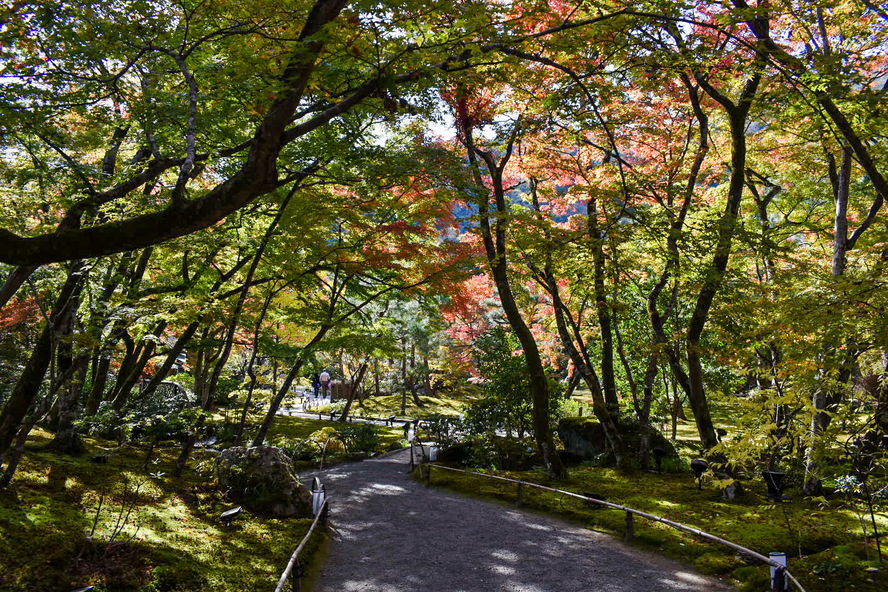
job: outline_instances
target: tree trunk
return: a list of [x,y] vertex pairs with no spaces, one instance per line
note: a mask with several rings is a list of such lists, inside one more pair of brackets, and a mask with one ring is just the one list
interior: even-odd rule
[[87,400],[84,413],[87,417],[95,415],[104,397],[105,389],[107,382],[107,378],[111,362],[111,356],[100,352],[94,360],[93,365],[93,380]]
[[72,297],[82,282],[84,262],[78,260],[69,264],[69,273],[54,305],[49,321],[44,327],[32,353],[0,415],[0,455],[4,454],[9,448],[32,403],[36,397],[52,358],[55,327],[64,325],[69,315],[73,313]]
[[49,445],[52,449],[63,454],[74,455],[82,454],[86,449],[82,439],[76,427],[76,422],[79,417],[79,403],[86,372],[86,358],[80,361],[80,368],[66,385],[61,388],[58,399],[58,424],[56,433]]
[[289,392],[290,387],[302,368],[305,359],[310,352],[323,338],[333,325],[322,325],[312,339],[303,349],[299,359],[296,360],[290,371],[285,378],[281,387],[277,392],[271,403],[257,434],[252,443],[252,446],[260,446],[264,441],[282,402]]
[[0,290],[0,309],[2,309],[6,304],[15,294],[21,286],[31,275],[37,268],[36,266],[19,266],[10,273]]
[[587,228],[593,251],[594,282],[595,302],[600,331],[602,383],[607,410],[615,423],[619,424],[620,407],[616,389],[616,383],[614,367],[614,348],[611,318],[604,281],[605,277],[605,259],[603,247],[604,242],[598,221],[598,206],[597,199],[589,199],[587,203]]
[[[139,381],[156,348],[156,341],[152,339],[143,339],[133,351],[132,360],[127,373],[121,380],[121,373],[118,374],[118,382],[115,388],[116,392],[112,401],[112,408],[117,411],[121,410],[125,405],[133,389]],[[151,334],[158,337],[166,327],[166,321],[160,321]]]
[[[505,230],[508,214],[502,177],[503,170],[511,155],[511,141],[499,166],[495,163],[491,154],[476,149],[472,141],[470,128],[463,122],[469,158],[478,192],[482,194],[478,200],[482,236],[489,265],[504,312],[523,349],[529,374],[533,401],[533,420],[534,436],[542,454],[547,473],[552,477],[558,479],[566,478],[566,471],[555,449],[550,423],[549,405],[550,397],[548,383],[537,344],[517,305],[508,279]],[[485,160],[491,179],[496,204],[495,227],[495,238],[490,225],[489,194],[483,182],[476,158],[476,154]]]
[[80,302],[80,295],[84,282],[80,281],[71,298],[72,313],[68,314],[60,333],[57,349],[58,370],[61,375],[72,374],[71,380],[67,380],[60,390],[58,401],[58,423],[55,435],[49,446],[62,454],[78,455],[86,450],[81,437],[76,428],[75,423],[79,416],[79,403],[86,370],[85,366],[86,358],[82,358],[79,371],[75,371],[73,349],[74,345],[72,341],[75,331],[76,311]]
[[199,326],[199,321],[193,321],[178,338],[176,342],[169,352],[163,364],[157,368],[153,377],[145,387],[142,392],[143,396],[148,396],[154,392],[160,384],[166,378],[179,356],[184,350],[187,344],[193,336]]
[[360,366],[358,371],[351,381],[351,386],[342,412],[338,420],[340,422],[346,422],[354,399],[359,390],[368,366],[368,362],[364,361]]
[[703,372],[700,340],[715,297],[721,286],[730,257],[733,236],[736,228],[745,181],[746,153],[746,122],[749,109],[761,78],[758,63],[757,70],[746,82],[736,105],[709,84],[703,76],[698,76],[698,82],[708,94],[723,106],[729,118],[732,143],[731,173],[725,210],[719,221],[715,251],[693,309],[686,333],[686,350],[689,386],[688,397],[695,419],[702,447],[708,449],[714,447],[718,441],[712,421],[703,381]]
[[240,444],[246,424],[246,421],[249,408],[252,402],[252,398],[257,380],[257,376],[255,370],[255,364],[258,354],[260,332],[271,301],[274,294],[274,290],[270,288],[267,293],[259,316],[254,327],[253,341],[250,359],[245,373],[251,378],[248,386],[246,400],[242,409],[241,416],[236,428],[234,441],[236,446]]
[[[852,151],[846,143],[842,150],[842,162],[838,172],[830,171],[835,203],[833,254],[831,272],[833,277],[840,277],[844,275],[847,261],[847,250],[849,246],[847,213],[850,190],[850,179],[852,160]],[[840,394],[831,394],[818,387],[812,398],[814,412],[811,418],[809,435],[812,444],[806,449],[806,466],[803,493],[810,496],[822,494],[822,484],[818,467],[815,458],[819,438],[829,425],[831,419],[827,409],[840,400]],[[851,373],[847,363],[842,365],[840,375],[846,371],[849,378]],[[832,353],[824,352],[824,359],[831,357]],[[834,169],[834,160],[829,168]]]
[[286,209],[300,185],[295,183],[282,202],[280,208],[265,232],[256,251],[239,292],[237,302],[230,316],[222,350],[214,368],[207,388],[211,396],[215,391],[222,372],[230,356],[236,331],[239,326],[240,317],[256,271],[264,253]]
[[406,337],[402,337],[401,341],[402,357],[402,366],[401,370],[402,378],[402,397],[400,410],[400,414],[403,416],[406,414],[406,410],[408,385],[407,364],[406,343]]

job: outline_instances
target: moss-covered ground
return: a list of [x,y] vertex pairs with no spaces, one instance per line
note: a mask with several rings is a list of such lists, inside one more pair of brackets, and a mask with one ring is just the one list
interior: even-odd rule
[[[459,398],[451,398],[444,396],[433,397],[429,396],[418,396],[422,406],[417,406],[412,397],[408,396],[404,416],[422,419],[434,414],[457,416],[461,413],[466,400]],[[393,415],[402,416],[401,411],[402,396],[399,394],[375,397],[369,397],[364,400],[362,405],[355,405],[353,412],[355,416],[386,417]]]
[[[228,528],[219,521],[220,513],[231,506],[213,485],[209,470],[211,454],[196,450],[193,459],[195,470],[176,480],[168,475],[180,449],[176,446],[158,449],[147,469],[143,469],[146,450],[129,446],[113,451],[104,463],[96,463],[91,457],[106,454],[113,444],[88,438],[89,453],[79,457],[69,457],[42,450],[50,435],[35,429],[14,480],[0,495],[0,591],[66,591],[93,584],[96,592],[117,591],[248,591],[273,589],[293,550],[310,527],[310,519],[276,519],[253,515],[246,511]],[[313,538],[304,557],[309,561],[324,535]]]
[[[865,569],[879,567],[875,546],[871,540],[868,561],[857,516],[838,501],[814,502],[798,498],[778,503],[765,498],[765,485],[748,484],[745,494],[738,500],[726,501],[718,489],[706,485],[698,492],[691,473],[621,473],[609,468],[580,467],[571,469],[569,480],[558,482],[549,481],[540,470],[525,472],[496,472],[500,475],[579,493],[593,492],[610,501],[692,526],[766,555],[772,551],[785,551],[790,559],[790,569],[810,592],[847,590],[880,591],[888,589],[888,574],[883,570],[873,574]],[[743,590],[763,590],[768,588],[768,570],[744,559],[726,547],[704,541],[661,524],[635,518],[635,544],[694,565],[700,572],[732,577]],[[622,537],[625,533],[625,513],[618,511],[598,508],[575,498],[523,487],[522,506],[560,516],[593,529]],[[434,469],[431,484],[475,496],[512,503],[516,500],[516,485],[490,479]]]
[[[97,592],[251,590],[272,589],[292,550],[310,526],[310,520],[274,519],[245,513],[229,528],[219,522],[219,513],[232,506],[213,485],[210,470],[213,454],[198,450],[193,454],[193,470],[178,480],[169,475],[180,448],[171,441],[154,452],[153,461],[143,468],[146,448],[87,439],[89,453],[75,458],[43,450],[51,435],[35,429],[13,484],[0,494],[0,590],[63,591],[94,584]],[[790,489],[787,502],[767,500],[763,483],[747,482],[745,495],[734,501],[725,500],[715,484],[707,481],[699,492],[686,465],[697,447],[693,422],[680,423],[677,446],[684,459],[662,474],[643,472],[621,473],[609,468],[588,466],[572,467],[568,481],[550,482],[540,470],[497,473],[580,493],[593,492],[611,501],[693,526],[767,555],[771,550],[788,552],[791,570],[810,592],[842,590],[882,591],[888,588],[885,569],[879,569],[874,541],[865,546],[859,516],[841,497],[809,501]],[[743,590],[765,590],[768,571],[724,548],[658,524],[636,519],[634,544],[689,563],[704,572],[734,579]],[[525,488],[521,496],[525,507],[561,516],[593,529],[623,536],[626,519],[621,512],[595,508],[572,498]],[[493,480],[436,470],[433,485],[511,504],[516,496],[515,486]],[[303,440],[325,427],[340,429],[342,423],[278,416],[268,440]],[[397,426],[379,429],[378,453],[401,445],[404,431]],[[400,397],[385,397],[378,406],[364,409],[365,415],[385,415],[391,404],[400,407]],[[428,412],[458,411],[458,402],[445,401],[426,407]],[[313,539],[305,557],[308,564],[323,544],[324,536]],[[335,452],[325,459],[326,463],[347,460],[347,455]],[[884,532],[888,530],[886,516],[876,515]],[[299,471],[313,467],[312,461],[296,464]],[[91,457],[108,454],[107,462],[98,463]],[[134,500],[132,514],[125,515]]]

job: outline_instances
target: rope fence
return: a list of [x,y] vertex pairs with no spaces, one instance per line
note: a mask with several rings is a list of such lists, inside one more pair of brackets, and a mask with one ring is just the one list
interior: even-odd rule
[[321,503],[320,507],[316,512],[314,519],[310,528],[291,556],[288,563],[275,588],[274,592],[282,592],[286,583],[288,578],[292,578],[292,592],[300,592],[301,588],[302,569],[299,560],[299,555],[309,541],[319,522],[326,522],[329,506],[326,497]]

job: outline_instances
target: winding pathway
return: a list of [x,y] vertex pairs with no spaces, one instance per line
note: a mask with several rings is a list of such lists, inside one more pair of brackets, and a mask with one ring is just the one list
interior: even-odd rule
[[478,592],[498,591],[519,592],[621,592],[730,591],[735,589],[696,573],[681,564],[628,547],[615,539],[556,519],[423,486],[408,475],[409,450],[385,458],[341,465],[301,475],[305,479],[318,474],[330,495],[333,532],[330,555],[313,587],[314,592]]

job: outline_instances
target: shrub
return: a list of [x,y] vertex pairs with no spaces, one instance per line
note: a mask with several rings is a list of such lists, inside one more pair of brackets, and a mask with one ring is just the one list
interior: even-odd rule
[[362,452],[371,453],[376,451],[380,441],[378,432],[376,426],[368,424],[359,423],[345,425],[338,429],[341,438],[344,442],[347,449],[352,452]]

